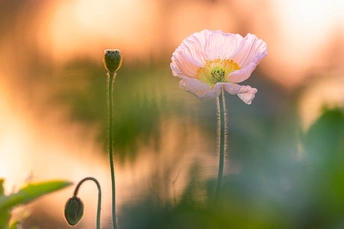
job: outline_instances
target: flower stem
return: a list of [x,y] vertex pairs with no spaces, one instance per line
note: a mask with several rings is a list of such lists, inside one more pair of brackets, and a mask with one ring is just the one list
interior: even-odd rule
[[115,178],[114,164],[113,155],[113,87],[116,74],[115,72],[108,72],[108,106],[109,118],[108,143],[109,156],[110,166],[111,177],[112,187],[112,211],[113,229],[117,229],[116,205],[116,199]]
[[215,205],[218,201],[222,186],[222,182],[224,166],[224,157],[227,145],[227,127],[226,110],[225,99],[224,90],[222,87],[220,97],[217,97],[217,111],[218,119],[217,128],[218,146],[219,158],[218,177],[216,186],[215,197],[215,201],[214,199]]
[[88,181],[86,180],[91,180],[95,182],[97,186],[98,190],[98,198],[97,213],[96,228],[99,229],[100,229],[100,223],[101,205],[101,188],[99,183],[96,178],[91,177],[87,177],[83,179],[78,183],[78,184],[75,189],[74,193],[74,197],[76,197],[78,193],[79,189],[83,182]]

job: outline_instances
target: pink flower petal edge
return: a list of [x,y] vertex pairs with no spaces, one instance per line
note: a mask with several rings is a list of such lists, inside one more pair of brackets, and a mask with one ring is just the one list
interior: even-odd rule
[[239,85],[235,84],[225,83],[217,83],[213,89],[211,89],[209,85],[206,84],[199,81],[200,80],[184,77],[180,82],[180,87],[203,100],[208,100],[216,98],[220,95],[222,86],[229,94],[236,95],[238,95],[239,98],[247,104],[251,104],[252,100],[255,98],[255,94],[256,94],[258,90],[249,86],[244,85],[244,86]]
[[[239,98],[247,104],[251,104],[258,90],[249,86],[241,86],[237,84],[248,79],[256,67],[267,54],[267,46],[265,42],[252,34],[248,34],[244,37],[238,34],[224,33],[219,30],[204,30],[193,34],[184,39],[180,46],[176,49],[172,56],[170,65],[173,75],[182,79],[180,82],[180,87],[203,100],[215,98],[219,96],[222,87],[230,94],[237,94]],[[207,60],[214,60],[217,59],[225,59],[232,60],[239,65],[240,69],[229,73],[226,77],[226,82],[218,82],[213,85],[209,85],[197,79],[197,73],[199,69],[204,67]]]
[[239,98],[247,104],[251,104],[253,99],[255,98],[255,94],[256,94],[258,90],[257,89],[247,85],[243,85],[243,86],[235,84],[227,84],[225,85],[224,86],[225,90],[230,94],[234,94],[238,95]]

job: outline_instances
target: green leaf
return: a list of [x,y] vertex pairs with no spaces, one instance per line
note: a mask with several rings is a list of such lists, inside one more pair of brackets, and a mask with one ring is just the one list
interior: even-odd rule
[[[11,214],[10,216],[10,211],[8,210],[3,210],[5,211],[0,211],[0,229],[2,229],[6,228],[10,220]],[[0,178],[0,197],[4,196],[4,185],[3,187],[4,179],[2,178]]]
[[0,178],[0,196],[3,196],[4,194],[4,185],[3,187],[4,179],[2,178]]
[[305,146],[308,150],[314,154],[319,154],[320,156],[324,156],[329,154],[337,150],[341,145],[343,141],[344,129],[344,110],[337,108],[331,109],[325,109],[323,113],[319,118],[309,129],[305,136]]
[[18,227],[19,221],[15,221],[12,223],[11,224],[9,228],[10,229],[17,229]]
[[21,189],[18,192],[8,196],[0,196],[0,212],[10,209],[18,205],[29,203],[37,198],[49,193],[59,190],[68,186],[72,184],[71,182],[56,180],[58,181],[51,181],[36,183],[32,183]]
[[0,211],[0,229],[3,229],[8,228],[9,223],[11,216],[10,211],[8,210],[3,210],[5,211]]

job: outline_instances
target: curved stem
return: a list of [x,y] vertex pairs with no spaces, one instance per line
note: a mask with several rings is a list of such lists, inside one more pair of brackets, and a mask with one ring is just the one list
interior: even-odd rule
[[97,186],[98,190],[98,198],[97,213],[97,217],[96,228],[99,229],[100,229],[100,223],[101,205],[101,188],[99,183],[95,178],[91,177],[86,177],[80,181],[76,187],[73,195],[76,197],[78,193],[80,187],[83,183],[84,182],[88,180],[91,180],[95,182]]
[[218,124],[217,129],[219,160],[218,176],[215,194],[215,203],[219,202],[218,201],[222,186],[222,182],[224,166],[224,157],[226,149],[227,135],[227,128],[226,109],[224,91],[222,87],[220,96],[217,99],[217,106]]
[[108,72],[108,102],[109,118],[108,143],[109,156],[110,166],[111,177],[112,187],[112,211],[113,229],[117,229],[116,205],[116,198],[115,179],[114,165],[113,154],[113,144],[112,146],[113,140],[113,128],[112,130],[113,124],[113,87],[116,74],[115,72]]

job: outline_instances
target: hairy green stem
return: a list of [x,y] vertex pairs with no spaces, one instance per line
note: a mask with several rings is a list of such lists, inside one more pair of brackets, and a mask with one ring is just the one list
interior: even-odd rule
[[101,207],[101,188],[99,183],[98,180],[92,177],[87,177],[83,179],[78,183],[78,184],[75,189],[74,193],[74,197],[77,197],[78,192],[80,187],[83,183],[84,182],[88,180],[91,180],[95,182],[97,186],[98,190],[98,198],[97,213],[96,228],[99,229],[100,229],[100,225]]
[[116,74],[115,72],[108,72],[108,107],[109,117],[108,138],[108,148],[109,152],[110,170],[111,174],[112,190],[112,213],[113,229],[117,229],[116,205],[116,199],[115,178],[114,164],[113,153],[113,87]]
[[217,111],[218,119],[217,130],[218,146],[219,160],[218,175],[215,194],[215,204],[217,203],[219,198],[222,186],[222,182],[224,166],[224,158],[226,149],[227,139],[227,127],[226,110],[225,99],[224,90],[222,87],[220,97],[217,97]]

